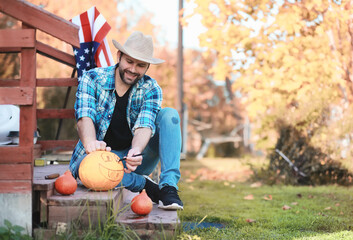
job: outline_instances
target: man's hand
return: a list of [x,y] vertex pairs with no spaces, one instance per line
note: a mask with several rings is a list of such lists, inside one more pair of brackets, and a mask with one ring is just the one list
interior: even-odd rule
[[88,154],[95,151],[111,151],[111,148],[107,146],[107,145],[104,141],[100,141],[96,140],[89,142],[85,147],[87,155]]
[[124,170],[125,173],[130,173],[136,170],[137,167],[142,164],[142,160],[143,158],[142,156],[138,156],[134,157],[133,156],[141,153],[140,150],[132,148],[133,149],[130,149],[127,156],[126,157],[126,167]]

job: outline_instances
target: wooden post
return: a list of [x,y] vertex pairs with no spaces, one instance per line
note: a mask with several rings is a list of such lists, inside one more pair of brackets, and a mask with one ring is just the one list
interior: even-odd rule
[[177,96],[178,96],[177,100],[178,98],[177,108],[180,116],[181,122],[181,127],[182,139],[183,143],[182,144],[182,148],[181,152],[182,152],[184,156],[186,153],[187,145],[186,147],[187,137],[187,124],[185,120],[185,116],[184,114],[185,108],[183,99],[184,97],[183,82],[183,28],[181,24],[182,13],[183,7],[183,0],[179,0],[179,9],[178,36],[178,49],[177,70],[178,92]]

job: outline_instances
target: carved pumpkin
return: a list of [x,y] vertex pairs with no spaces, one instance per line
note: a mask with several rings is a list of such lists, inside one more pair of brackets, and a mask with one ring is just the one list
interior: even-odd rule
[[111,152],[103,151],[96,151],[87,155],[82,161],[79,168],[79,177],[85,187],[97,191],[106,191],[112,189],[118,185],[121,181],[123,177],[124,173],[124,167],[121,161],[118,162],[119,158],[117,155]]
[[56,180],[54,184],[55,188],[57,192],[63,195],[70,195],[74,193],[76,191],[77,187],[77,182],[70,172],[70,170],[67,170],[65,173],[58,178]]
[[140,194],[134,197],[131,202],[131,210],[135,213],[139,215],[146,215],[150,213],[153,207],[153,205],[152,201],[148,196],[145,191],[144,189]]

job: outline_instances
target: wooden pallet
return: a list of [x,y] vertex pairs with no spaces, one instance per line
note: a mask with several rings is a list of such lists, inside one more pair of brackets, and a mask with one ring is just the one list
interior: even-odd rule
[[132,229],[143,239],[154,237],[158,238],[159,234],[169,235],[173,235],[179,224],[179,220],[176,211],[167,211],[159,209],[155,204],[152,211],[148,216],[139,216],[132,212],[128,205],[130,204],[131,200],[138,193],[133,193],[125,189],[118,188],[107,192],[97,192],[91,191],[84,187],[80,181],[78,181],[78,187],[75,193],[69,196],[63,196],[57,193],[54,188],[55,179],[48,180],[44,179],[46,175],[56,173],[62,174],[68,169],[68,165],[57,164],[40,167],[34,167],[34,209],[34,225],[41,226],[41,228],[34,231],[36,235],[48,237],[59,233],[65,230],[74,224],[75,228],[86,229],[90,226],[96,226],[101,223],[104,223],[108,216],[114,216],[117,224],[122,224]]

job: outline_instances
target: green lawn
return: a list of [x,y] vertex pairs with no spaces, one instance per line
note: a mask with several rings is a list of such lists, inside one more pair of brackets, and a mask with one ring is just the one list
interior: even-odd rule
[[183,161],[181,165],[182,173],[182,178],[179,185],[181,197],[185,205],[184,210],[179,215],[183,223],[191,222],[198,223],[203,219],[203,223],[221,223],[224,227],[214,227],[202,228],[202,223],[193,230],[185,231],[181,238],[187,239],[191,236],[202,239],[353,239],[353,200],[353,188],[337,186],[268,186],[246,181],[250,177],[249,168],[245,159],[206,159],[201,161],[191,160]]

